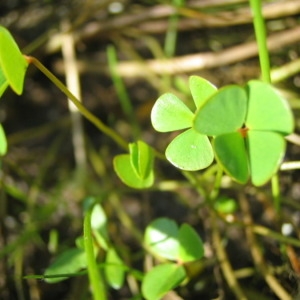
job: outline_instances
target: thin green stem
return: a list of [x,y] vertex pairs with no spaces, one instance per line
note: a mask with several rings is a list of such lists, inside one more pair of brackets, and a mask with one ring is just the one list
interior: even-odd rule
[[89,278],[93,292],[94,300],[105,300],[107,299],[105,287],[99,271],[95,257],[92,232],[91,221],[92,209],[88,209],[85,214],[83,231],[84,233],[84,243],[87,260],[87,266]]
[[[266,30],[263,15],[262,13],[261,0],[250,0],[250,3],[253,15],[253,19],[255,34],[258,46],[260,64],[262,76],[262,80],[268,83],[271,83],[271,73],[269,55],[267,44]],[[280,190],[278,180],[278,174],[274,174],[272,180],[272,191],[273,197],[275,204],[276,209],[278,210],[280,206]]]
[[82,115],[88,119],[92,123],[102,132],[116,142],[119,146],[127,151],[128,147],[127,142],[119,135],[113,130],[107,126],[98,118],[83,106],[83,105],[67,88],[60,80],[43,65],[40,61],[33,57],[27,56],[26,58],[28,62],[33,64],[51,81],[69,98],[78,109]]
[[252,10],[254,27],[256,39],[258,46],[259,57],[261,70],[262,74],[262,80],[268,83],[272,82],[271,81],[270,70],[270,64],[268,50],[267,45],[266,30],[264,20],[262,13],[261,4],[261,0],[250,0],[250,5]]
[[113,82],[123,111],[126,116],[131,124],[133,129],[134,129],[134,134],[136,137],[140,135],[140,130],[138,122],[136,116],[135,116],[133,107],[130,99],[127,92],[124,84],[120,76],[117,71],[117,56],[115,48],[112,45],[107,48],[107,54],[109,67]]
[[[165,56],[169,58],[174,56],[176,48],[177,38],[177,29],[179,18],[178,13],[175,13],[175,14],[171,16],[168,22],[168,29],[166,35],[164,47]],[[184,2],[184,0],[173,0],[172,3],[176,8],[183,6]]]

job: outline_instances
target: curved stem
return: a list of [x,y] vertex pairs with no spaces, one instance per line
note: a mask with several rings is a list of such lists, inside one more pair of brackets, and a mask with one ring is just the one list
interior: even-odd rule
[[113,130],[107,126],[98,118],[83,106],[83,104],[69,91],[65,85],[36,58],[31,56],[25,56],[26,60],[30,63],[34,64],[40,71],[60,89],[73,103],[78,109],[83,116],[84,116],[99,129],[103,133],[108,136],[116,142],[119,146],[127,151],[128,147],[127,142],[119,135]]

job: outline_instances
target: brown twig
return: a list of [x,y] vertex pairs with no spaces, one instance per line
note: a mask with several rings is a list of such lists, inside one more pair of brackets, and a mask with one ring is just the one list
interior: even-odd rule
[[271,272],[268,266],[265,261],[260,247],[258,242],[256,238],[252,227],[253,223],[252,217],[250,213],[250,209],[248,200],[242,193],[239,198],[240,198],[240,203],[241,209],[243,213],[243,218],[246,225],[248,225],[245,230],[246,231],[246,235],[249,245],[250,250],[253,258],[254,263],[256,267],[260,272],[269,286],[271,290],[275,293],[278,298],[282,300],[292,300],[292,298],[289,294],[281,285],[275,277]]
[[[172,74],[189,72],[193,72],[205,69],[223,66],[254,57],[257,55],[257,43],[253,41],[229,48],[216,53],[212,52],[207,53],[193,54],[180,57],[176,57],[171,59],[153,59],[149,60],[144,63],[136,62],[121,62],[118,66],[118,71],[121,76],[129,77],[146,76],[149,71],[159,74]],[[267,39],[269,52],[271,51],[300,41],[300,26],[274,34]]]

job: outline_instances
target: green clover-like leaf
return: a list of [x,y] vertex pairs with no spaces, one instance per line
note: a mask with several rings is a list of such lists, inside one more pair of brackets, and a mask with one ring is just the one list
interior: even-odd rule
[[205,102],[195,114],[194,124],[194,128],[200,133],[214,136],[213,145],[217,160],[223,167],[226,173],[239,183],[246,183],[250,175],[254,185],[258,186],[266,183],[273,175],[277,170],[284,154],[285,148],[284,136],[292,132],[294,124],[291,111],[286,102],[270,85],[256,80],[252,80],[247,85],[245,89],[237,86],[231,86],[221,89]]
[[284,135],[292,133],[294,126],[294,122],[292,113],[288,105],[287,101],[278,94],[271,85],[257,80],[250,80],[247,85],[249,102],[246,121],[246,125],[249,129],[258,130],[278,132]]
[[104,272],[107,280],[110,286],[115,289],[119,289],[123,286],[125,277],[124,264],[122,260],[119,256],[114,248],[110,248],[107,252],[105,262],[106,266],[105,264]]
[[176,223],[172,220],[167,218],[158,218],[150,223],[147,227],[145,231],[144,239],[145,243],[151,250],[153,252],[158,256],[166,258],[170,260],[176,260],[178,257],[179,246],[178,239],[178,227]]
[[1,68],[1,65],[0,68],[0,98],[8,86],[8,82]]
[[286,144],[283,136],[275,132],[263,131],[257,131],[253,130],[248,132],[247,141],[247,146],[249,154],[250,167],[251,173],[252,181],[254,185],[259,186],[265,184],[277,170],[280,163],[281,162],[285,152],[285,146]]
[[146,300],[157,300],[161,299],[167,292],[173,289],[179,285],[185,278],[186,274],[185,270],[183,266],[172,263],[167,263],[156,266],[147,273],[143,279],[142,286],[142,294]]
[[189,85],[191,93],[197,109],[205,103],[217,90],[215,86],[205,79],[198,76],[190,76],[189,81]]
[[[0,80],[0,97],[8,85],[8,83],[15,92],[20,95],[22,93],[25,74],[27,69],[28,63],[25,58],[22,54],[18,46],[8,30],[4,27],[0,26]],[[7,83],[4,83],[6,79]]]
[[193,128],[200,133],[212,136],[233,132],[241,128],[245,120],[247,108],[247,95],[244,89],[235,85],[228,86],[221,89],[205,102],[195,114],[194,123]]
[[139,189],[146,188],[150,187],[154,181],[153,162],[154,158],[154,154],[152,148],[143,142],[139,140],[137,143],[129,145],[129,154],[124,154],[118,155],[114,158],[113,163],[114,169],[120,179],[127,185],[131,187]]
[[2,156],[6,154],[7,150],[7,141],[5,132],[1,124],[0,125],[0,156]]
[[178,259],[183,262],[185,263],[197,260],[202,258],[204,254],[204,248],[203,243],[201,239],[197,233],[191,226],[187,224],[183,224],[180,228],[178,233],[179,247],[179,255]]
[[214,158],[212,147],[210,141],[206,135],[200,134],[191,128],[177,136],[168,146],[166,150],[166,158],[174,165],[178,168],[185,170],[194,171],[206,168],[211,164]]
[[[165,153],[167,158],[172,164],[181,169],[191,171],[199,170],[207,167],[212,163],[214,156],[212,148],[209,140],[205,134],[199,133],[192,128],[193,124],[194,115],[188,107],[175,95],[168,93],[159,97],[154,106],[151,113],[151,119],[153,127],[158,131],[165,132],[174,131],[184,129],[188,129],[188,130],[178,135],[168,146]],[[216,92],[216,88],[211,83],[204,79],[197,76],[191,76],[189,80],[189,85],[196,107],[198,108],[210,97]]]
[[152,109],[151,114],[151,121],[153,126],[157,131],[162,132],[168,132],[188,128],[192,125],[193,114],[187,106],[176,96],[170,93],[166,93],[159,97]]
[[249,177],[248,159],[245,146],[245,140],[239,132],[233,132],[217,136],[213,141],[213,145],[215,150],[217,161],[221,164],[228,175],[233,178],[238,182],[243,184],[247,182]]

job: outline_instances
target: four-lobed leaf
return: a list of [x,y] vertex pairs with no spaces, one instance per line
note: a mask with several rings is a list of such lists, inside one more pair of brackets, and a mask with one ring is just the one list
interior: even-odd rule
[[243,88],[236,86],[229,86],[221,89],[202,105],[195,115],[194,122],[194,129],[200,133],[209,135],[213,137],[213,146],[217,160],[222,166],[226,173],[238,182],[244,184],[251,178],[252,182],[256,187],[265,184],[273,175],[276,172],[285,152],[285,143],[284,136],[292,132],[294,124],[292,114],[286,102],[270,85],[257,80],[252,80]]

